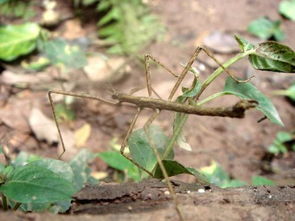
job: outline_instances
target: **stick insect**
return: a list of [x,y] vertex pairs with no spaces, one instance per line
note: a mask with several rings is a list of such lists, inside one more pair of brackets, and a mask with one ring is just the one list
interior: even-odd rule
[[[52,94],[57,94],[81,98],[85,98],[99,101],[107,104],[119,106],[123,103],[133,104],[137,109],[137,110],[132,120],[121,145],[120,152],[123,156],[129,160],[139,168],[151,176],[153,176],[153,172],[147,170],[125,153],[125,149],[129,138],[134,128],[136,122],[144,108],[148,108],[153,110],[153,113],[143,126],[151,147],[156,157],[159,166],[162,172],[170,192],[175,203],[176,210],[181,221],[183,217],[178,207],[178,204],[174,190],[162,161],[166,157],[167,153],[165,153],[161,156],[151,140],[148,128],[158,116],[162,110],[166,110],[186,114],[190,114],[208,116],[216,116],[223,117],[240,118],[244,117],[245,110],[255,107],[257,103],[249,100],[243,100],[237,103],[236,105],[228,107],[221,107],[211,108],[195,105],[200,95],[205,89],[207,85],[201,88],[199,93],[194,97],[195,102],[191,103],[192,100],[187,98],[180,102],[173,100],[173,98],[187,74],[191,69],[194,62],[201,51],[203,51],[221,67],[223,71],[237,81],[242,82],[247,82],[249,79],[243,81],[239,80],[224,67],[213,55],[209,50],[203,47],[197,47],[182,71],[179,75],[176,74],[152,56],[150,55],[145,55],[145,75],[148,97],[141,97],[130,94],[123,94],[113,90],[112,100],[109,100],[99,97],[81,93],[76,93],[67,91],[55,90],[48,91],[48,95],[53,115],[59,135],[64,154],[65,151],[65,146],[54,108]],[[166,71],[177,79],[167,99],[167,100],[162,99],[152,86],[151,83],[150,60],[154,62],[166,70]],[[153,92],[158,97],[156,98],[152,97]]]

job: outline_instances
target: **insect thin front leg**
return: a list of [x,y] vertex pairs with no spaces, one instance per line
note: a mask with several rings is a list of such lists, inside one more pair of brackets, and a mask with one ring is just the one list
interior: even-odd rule
[[217,64],[223,69],[223,71],[236,81],[240,83],[245,83],[249,81],[253,78],[253,76],[245,80],[241,80],[239,79],[226,68],[223,65],[213,54],[210,50],[204,47],[200,47],[207,55],[209,57]]
[[157,161],[157,162],[159,165],[162,173],[163,173],[165,181],[167,185],[169,191],[173,199],[175,206],[175,208],[179,217],[180,220],[183,221],[183,216],[178,204],[178,201],[172,184],[170,180],[166,169],[162,162],[162,159],[157,149],[157,148],[153,142],[149,129],[152,122],[157,118],[160,113],[160,109],[156,109],[152,116],[151,116],[145,124],[144,126],[144,130],[148,140],[148,142],[150,145],[156,157]]
[[190,59],[184,68],[182,72],[179,76],[176,82],[169,95],[168,100],[172,100],[172,99],[179,87],[181,83],[184,79],[187,74],[191,68],[191,67],[199,54],[200,53],[202,49],[201,47],[197,47],[194,52]]
[[60,128],[57,118],[56,112],[54,106],[53,100],[52,98],[52,94],[57,94],[62,95],[75,97],[80,98],[85,98],[95,100],[106,103],[112,105],[117,105],[120,103],[109,100],[107,100],[96,96],[86,95],[88,94],[70,92],[66,91],[56,90],[50,90],[48,93],[49,100],[52,112],[56,126],[59,136],[61,143],[62,148],[62,152],[59,156],[60,159],[65,152],[65,146],[62,134]]
[[164,69],[169,73],[175,77],[177,77],[179,76],[172,71],[170,69],[155,58],[152,56],[148,54],[146,54],[145,57],[144,62],[145,60],[145,67],[146,83],[149,97],[150,96],[151,96],[153,91],[155,94],[155,95],[161,99],[161,98],[154,89],[151,85],[151,78],[150,63],[149,61],[151,60]]
[[127,155],[124,152],[125,149],[127,145],[128,140],[134,128],[136,122],[142,110],[142,108],[138,108],[136,113],[132,120],[127,132],[125,136],[121,145],[120,152],[124,157],[134,164],[139,168],[146,172],[147,173],[151,176],[152,176],[152,173],[140,165]]

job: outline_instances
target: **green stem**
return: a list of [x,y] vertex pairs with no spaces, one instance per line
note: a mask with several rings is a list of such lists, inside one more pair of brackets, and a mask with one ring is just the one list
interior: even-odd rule
[[210,96],[209,96],[197,103],[197,105],[201,105],[200,106],[214,99],[227,94],[227,92],[219,92],[214,94]]
[[6,196],[3,194],[2,195],[2,202],[3,210],[6,211],[8,210],[8,205]]
[[201,88],[199,92],[196,96],[196,99],[198,99],[204,90],[220,75],[224,72],[224,68],[227,68],[238,61],[252,53],[254,52],[251,50],[250,50],[242,53],[240,53],[233,57],[223,64],[223,67],[218,67],[213,73],[209,75],[207,79],[202,83]]
[[181,114],[180,119],[176,127],[173,131],[173,135],[169,141],[169,142],[167,146],[163,155],[162,159],[166,159],[170,154],[172,151],[173,147],[179,136],[184,126],[187,119],[188,119],[188,115],[186,114]]

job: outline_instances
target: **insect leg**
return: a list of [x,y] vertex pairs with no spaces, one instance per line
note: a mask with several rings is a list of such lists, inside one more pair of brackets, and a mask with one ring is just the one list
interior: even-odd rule
[[66,91],[56,90],[52,90],[48,91],[48,96],[51,108],[51,109],[54,119],[59,136],[61,143],[62,148],[62,152],[59,156],[60,159],[65,152],[66,151],[64,142],[62,134],[60,128],[57,118],[57,115],[54,107],[54,103],[52,98],[52,94],[58,94],[62,95],[75,97],[80,98],[84,98],[91,99],[106,103],[112,105],[116,105],[120,103],[116,102],[113,102],[115,101],[107,100],[96,96],[86,95],[88,94],[70,92]]
[[148,142],[150,145],[153,151],[162,172],[169,191],[173,199],[175,206],[175,208],[179,217],[180,220],[183,221],[183,216],[178,204],[178,201],[172,184],[170,180],[167,172],[165,167],[162,162],[162,159],[154,143],[150,134],[149,128],[152,122],[157,118],[160,113],[160,111],[159,109],[155,109],[153,114],[144,125],[144,130],[148,140]]
[[207,55],[209,57],[217,64],[223,69],[223,71],[236,81],[240,83],[245,83],[249,81],[253,78],[253,76],[245,80],[241,80],[239,79],[226,68],[225,68],[219,60],[215,57],[211,51],[203,46],[201,47],[200,47]]
[[164,69],[169,73],[175,77],[178,77],[178,75],[176,74],[163,64],[155,58],[152,56],[148,54],[146,54],[144,58],[145,63],[145,67],[146,83],[149,97],[150,95],[151,97],[153,91],[157,97],[158,96],[161,100],[161,98],[152,87],[151,84],[151,76],[150,67],[150,63],[149,61],[151,60]]
[[144,168],[127,155],[124,152],[125,149],[127,145],[128,140],[134,128],[136,122],[142,110],[141,108],[138,108],[136,113],[132,120],[128,130],[123,141],[121,145],[120,152],[123,156],[134,164],[139,168],[146,172],[147,173],[151,176],[152,176],[152,173],[146,169]]

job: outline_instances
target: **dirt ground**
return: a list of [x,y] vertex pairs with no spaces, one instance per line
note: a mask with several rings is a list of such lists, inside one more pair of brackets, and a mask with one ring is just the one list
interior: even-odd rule
[[[234,66],[232,70],[239,77],[246,78],[250,75],[256,75],[252,81],[258,88],[270,97],[277,108],[284,123],[284,128],[273,124],[266,120],[256,123],[264,116],[255,110],[247,111],[245,119],[237,119],[195,116],[191,116],[185,128],[185,135],[192,148],[191,152],[176,148],[176,159],[190,167],[197,168],[208,166],[212,160],[216,161],[234,178],[250,182],[252,175],[262,175],[274,180],[280,185],[295,185],[295,155],[281,156],[268,162],[263,161],[267,148],[273,141],[278,131],[290,131],[295,129],[295,115],[294,106],[284,98],[272,96],[272,90],[288,87],[295,77],[290,74],[264,72],[253,70],[248,64],[246,60]],[[229,0],[222,2],[218,0],[188,0],[184,1],[174,0],[167,1],[155,0],[148,1],[154,12],[165,26],[166,30],[162,41],[153,42],[150,46],[141,52],[142,56],[147,53],[152,55],[177,73],[181,72],[182,68],[180,64],[188,61],[196,46],[204,43],[204,39],[214,32],[225,32],[232,35],[236,33],[254,41],[258,41],[245,31],[249,22],[262,16],[267,16],[274,20],[283,19],[282,28],[287,37],[284,43],[295,49],[295,23],[282,18],[277,11],[279,0],[260,1],[250,0]],[[188,203],[183,205],[190,211],[187,217],[193,217],[200,212],[203,220],[294,220],[294,190],[294,186],[289,188],[290,194],[286,193],[286,197],[293,196],[293,198],[285,202],[281,197],[279,203],[268,200],[265,204],[255,198],[254,189],[250,187],[235,189],[230,193],[225,190],[217,190],[199,197],[182,195]],[[47,90],[20,90],[1,83],[1,117],[0,133],[5,141],[13,148],[13,153],[23,150],[45,156],[56,157],[59,151],[56,144],[52,145],[47,142],[38,140],[24,119],[28,119],[32,108],[37,106],[45,112],[47,116],[51,117],[50,107],[46,96]],[[135,112],[135,108],[125,107],[116,109],[110,106],[89,101],[77,101],[73,107],[78,116],[74,123],[62,125],[66,131],[77,129],[86,122],[90,124],[92,129],[90,137],[86,145],[93,152],[105,151],[110,149],[110,142],[114,137],[120,140],[126,132],[131,118]],[[132,61],[128,73],[119,79],[113,80],[113,87],[119,91],[126,92],[145,83],[143,67]],[[154,87],[162,97],[167,97],[175,80],[161,68],[152,65],[152,80]],[[102,82],[89,82],[77,71],[79,77],[71,79],[76,82],[73,90],[86,92],[103,96],[110,96],[106,85]],[[88,24],[74,25],[69,21],[64,22],[59,29],[71,32],[67,25],[73,28],[82,29],[80,35],[90,34],[95,30],[95,26]],[[154,123],[161,125],[170,134],[173,114],[164,110]],[[200,74],[203,80],[213,69],[210,59],[202,54],[194,66],[202,64],[207,68]],[[219,91],[223,88],[225,76],[219,78],[215,84],[209,87],[205,95]],[[67,151],[64,157],[65,161],[69,159],[80,149],[72,146],[70,137],[66,142]],[[218,99],[209,105],[215,106],[232,104],[237,100],[230,97],[223,99]],[[156,219],[149,207],[143,205],[140,218],[150,215],[146,220]],[[92,168],[98,171],[106,170],[106,165],[100,160],[96,160]],[[139,218],[137,213],[123,211],[122,220]],[[152,112],[146,110],[139,120],[137,127],[142,126]],[[188,183],[195,180],[190,176],[180,176],[175,178]],[[275,166],[275,175],[266,169],[267,165]],[[216,53],[221,60],[232,54]],[[89,215],[78,217],[87,220],[93,220]],[[115,220],[116,216],[109,215],[105,220]],[[46,219],[37,215],[33,220]],[[146,91],[141,91],[136,94],[146,95]],[[265,188],[255,190],[265,193]],[[170,214],[167,220],[175,220]],[[233,195],[226,200],[225,194]],[[172,209],[170,204],[163,207]],[[170,210],[165,210],[164,218]],[[274,211],[274,218],[269,216]],[[95,211],[92,207],[92,202],[88,205]],[[278,194],[282,190],[276,189]],[[60,86],[55,84],[53,88]]]

